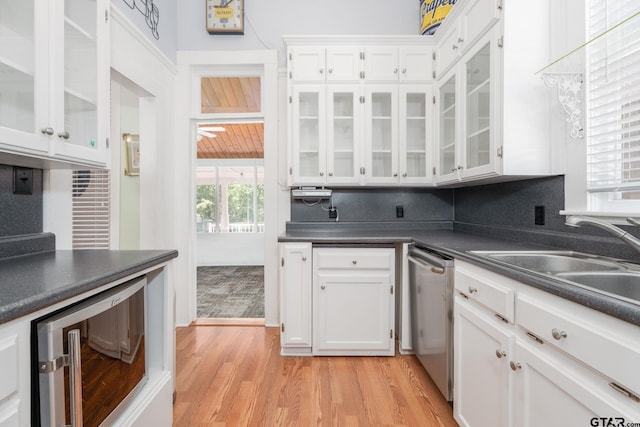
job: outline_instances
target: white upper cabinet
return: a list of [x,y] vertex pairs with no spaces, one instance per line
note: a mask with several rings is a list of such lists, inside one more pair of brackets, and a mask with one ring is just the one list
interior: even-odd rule
[[436,42],[436,126],[436,184],[450,184],[488,178],[509,179],[513,177],[538,176],[560,173],[552,159],[560,148],[554,147],[549,136],[551,113],[551,95],[536,72],[550,62],[548,17],[550,2],[537,2],[506,9],[502,1],[488,0],[476,0],[468,3],[461,3],[439,30],[444,32]]
[[[34,0],[27,0],[18,2],[11,0],[0,0],[0,18],[0,54],[0,147],[3,151],[20,152],[38,155],[46,155],[49,149],[48,140],[36,127],[41,124],[40,115],[47,110],[47,91],[46,80],[48,75],[47,62],[48,48],[46,27],[42,22],[46,17],[46,11],[36,10]],[[40,2],[39,8],[48,9],[49,2]]]
[[323,85],[297,85],[291,92],[291,139],[297,143],[290,145],[292,161],[289,172],[295,182],[314,184],[318,182],[324,182],[326,169],[326,125],[325,102],[325,89]]
[[443,32],[442,37],[438,37],[436,53],[436,78],[447,71],[461,55],[471,48],[501,17],[503,6],[503,0],[471,0],[457,6],[458,9],[463,9],[458,13],[451,13],[439,30]]
[[53,31],[55,39],[64,41],[56,46],[55,57],[64,61],[54,60],[52,83],[54,104],[50,105],[53,115],[52,124],[55,138],[53,155],[57,158],[73,161],[79,160],[84,163],[102,165],[106,162],[106,147],[108,107],[108,67],[106,41],[106,8],[101,0],[59,0],[55,4],[60,8],[56,10]]
[[[347,38],[343,44],[332,38],[284,38],[288,44],[289,142],[289,185],[432,185],[432,91],[433,59],[432,46],[422,36],[394,38]],[[312,103],[313,115],[304,113]]]
[[108,62],[106,8],[106,0],[61,0],[46,2],[0,0],[0,6],[3,12],[0,18],[0,35],[3,41],[0,45],[0,134],[0,150],[13,154],[99,167],[106,165],[106,143],[108,112]]
[[296,81],[305,82],[324,82],[326,70],[325,61],[325,47],[313,46],[300,49],[290,49],[288,53],[289,74],[289,78]]
[[326,61],[327,73],[326,78],[327,82],[358,82],[362,77],[362,49],[355,47],[334,46],[326,49]]
[[432,143],[431,139],[433,127],[431,122],[435,119],[432,114],[432,85],[406,85],[399,88],[399,177],[401,183],[414,184],[424,183],[431,180],[433,163],[431,152]]
[[327,175],[326,180],[327,184],[360,184],[362,173],[361,135],[362,111],[360,101],[360,89],[358,85],[328,85],[327,90],[327,148],[326,152],[327,162]]
[[366,169],[365,176],[368,183],[380,184],[397,182],[398,170],[398,89],[395,85],[372,85],[365,88],[365,115]]

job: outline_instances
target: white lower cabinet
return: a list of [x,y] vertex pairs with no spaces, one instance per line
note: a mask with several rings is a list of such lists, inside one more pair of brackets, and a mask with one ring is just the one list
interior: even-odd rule
[[311,307],[312,280],[311,243],[286,243],[280,244],[280,264],[279,271],[280,293],[280,321],[282,354],[310,354],[312,342]]
[[30,325],[29,321],[18,320],[0,327],[0,427],[26,425],[29,419],[29,399],[30,393],[29,372],[29,341]]
[[[639,420],[638,415],[618,404],[609,396],[606,383],[598,384],[603,381],[574,362],[562,359],[543,348],[544,344],[517,340],[511,363],[513,364],[514,414],[513,425],[517,426],[622,425],[616,419],[624,418],[628,422]],[[608,420],[603,425],[601,418]]]
[[312,247],[311,242],[285,242],[280,244],[280,299],[281,355],[393,355],[395,351],[395,248]]
[[395,351],[394,328],[394,302],[395,252],[394,248],[318,248],[313,250],[314,255],[313,296],[313,355],[393,355]]
[[484,314],[461,296],[456,295],[454,306],[454,417],[461,426],[510,426],[509,417],[510,390],[509,383],[509,356],[512,352],[514,333],[503,326],[501,321]]
[[[640,327],[456,259],[454,319],[454,417],[461,426],[509,426],[626,425],[640,422],[640,377],[636,374],[640,362]],[[515,315],[515,322],[508,320],[510,309]]]

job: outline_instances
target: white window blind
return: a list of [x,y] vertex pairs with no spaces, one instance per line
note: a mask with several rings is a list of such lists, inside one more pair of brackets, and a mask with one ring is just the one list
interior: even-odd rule
[[77,249],[109,249],[110,235],[110,172],[106,170],[84,170],[72,172],[72,248]]
[[589,36],[587,72],[587,188],[593,197],[590,203],[602,207],[603,203],[628,199],[640,200],[640,0],[590,0],[588,11],[588,26]]

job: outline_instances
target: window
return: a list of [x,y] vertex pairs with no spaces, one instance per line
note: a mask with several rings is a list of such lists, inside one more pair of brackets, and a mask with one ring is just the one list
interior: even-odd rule
[[197,231],[205,233],[264,233],[264,171],[262,159],[219,160],[199,160],[196,175],[197,179],[196,199]]
[[587,52],[587,100],[587,189],[589,196],[588,205],[589,211],[604,212],[638,212],[640,208],[640,3],[636,0],[589,0],[587,12],[587,26],[589,42]]

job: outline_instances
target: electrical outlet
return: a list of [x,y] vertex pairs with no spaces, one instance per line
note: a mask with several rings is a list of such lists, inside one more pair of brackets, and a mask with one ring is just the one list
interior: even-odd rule
[[396,208],[396,218],[403,218],[404,216],[404,209],[402,205],[397,205]]
[[329,218],[332,219],[336,219],[337,217],[337,209],[335,207],[331,207],[329,210]]
[[33,194],[33,169],[20,167],[14,167],[13,192],[14,194],[29,195]]
[[535,206],[534,211],[534,221],[535,225],[545,225],[545,207],[543,206]]

